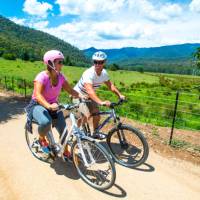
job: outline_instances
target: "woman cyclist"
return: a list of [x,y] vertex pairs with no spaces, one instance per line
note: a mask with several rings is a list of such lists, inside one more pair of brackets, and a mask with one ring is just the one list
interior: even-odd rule
[[[31,120],[33,119],[39,124],[38,128],[39,136],[39,142],[44,152],[48,153],[48,142],[45,137],[49,130],[51,129],[52,117],[55,118],[55,126],[60,135],[62,134],[66,125],[66,123],[62,112],[57,113],[54,111],[58,110],[58,97],[60,93],[62,88],[67,92],[75,98],[79,98],[79,94],[70,86],[66,78],[61,72],[61,70],[63,65],[64,57],[61,51],[55,50],[49,50],[44,55],[43,60],[46,65],[46,70],[39,73],[34,80],[34,89],[31,101],[27,107],[26,110],[28,114],[28,120],[27,127],[32,132],[31,125]],[[53,148],[57,148],[56,146]]]

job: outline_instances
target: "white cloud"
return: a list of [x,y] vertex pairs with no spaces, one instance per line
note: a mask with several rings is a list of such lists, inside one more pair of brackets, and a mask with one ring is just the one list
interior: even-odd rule
[[9,18],[9,19],[17,24],[27,26],[31,28],[33,28],[39,30],[44,30],[49,25],[49,21],[45,20],[41,20],[38,18],[34,18],[36,17],[27,19],[22,18],[13,17]]
[[22,18],[21,19],[14,17],[13,17],[9,18],[9,19],[17,24],[21,25],[25,25],[26,21],[26,19]]
[[144,17],[151,20],[158,21],[168,20],[172,17],[175,17],[181,15],[182,11],[182,7],[178,4],[175,4],[167,3],[160,5],[153,5],[150,1],[146,0],[139,0],[141,1],[133,0],[128,0],[129,9],[133,12],[137,13],[141,16],[139,17]]
[[189,6],[191,11],[198,12],[200,12],[200,0],[192,0],[192,1]]
[[40,30],[42,30],[48,26],[49,22],[45,20],[46,21],[38,21],[30,23],[29,24],[30,27]]
[[54,28],[46,28],[42,29],[42,30],[62,39],[67,42],[81,49],[89,48],[89,47],[93,46],[97,48],[108,48],[135,47],[150,47],[175,44],[194,42],[200,42],[200,26],[197,26],[199,20],[197,17],[195,20],[190,17],[186,17],[183,21],[177,18],[175,20],[171,20],[166,23],[160,24],[153,21],[142,20],[134,23],[131,19],[123,23],[116,20],[110,21],[93,23],[92,21],[82,21],[64,24]]
[[[199,14],[190,12],[192,4],[188,4],[168,3],[161,3],[154,4],[149,0],[103,0],[99,1],[89,0],[78,0],[74,1],[68,0],[57,0],[56,3],[60,5],[61,16],[72,14],[78,15],[78,17],[74,16],[70,22],[54,27],[48,27],[49,23],[47,20],[41,20],[41,17],[35,17],[28,20],[28,26],[41,30],[62,39],[67,42],[81,49],[84,49],[93,46],[97,48],[118,48],[131,46],[142,47],[157,46],[190,42],[200,42],[200,26],[196,26],[200,21]],[[48,9],[46,11],[47,14]]]
[[51,10],[52,10],[52,5],[48,3],[44,2],[41,3],[36,0],[26,0],[23,6],[23,11],[29,13],[27,14],[38,16],[44,18],[46,18],[48,14],[48,11]]
[[68,0],[57,0],[56,3],[59,4],[62,16],[63,15],[67,15],[71,14],[78,15],[88,15],[96,13],[110,12],[112,13],[116,12],[121,8],[122,8],[126,0],[103,0],[99,1],[89,0],[78,0],[74,1]]

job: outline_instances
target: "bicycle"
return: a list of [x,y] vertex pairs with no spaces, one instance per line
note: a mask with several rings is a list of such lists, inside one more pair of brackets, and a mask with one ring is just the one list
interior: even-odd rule
[[[47,138],[49,142],[49,153],[47,154],[43,152],[40,145],[38,141],[39,136],[37,131],[30,133],[25,125],[25,133],[26,141],[31,152],[36,158],[45,162],[49,162],[57,157],[62,156],[63,161],[67,161],[63,155],[66,145],[71,149],[70,153],[72,156],[72,161],[77,171],[80,176],[86,183],[95,188],[102,191],[108,189],[113,186],[116,178],[116,172],[114,163],[111,156],[108,153],[103,146],[90,137],[86,136],[84,132],[79,129],[76,122],[75,117],[74,111],[78,108],[79,104],[70,104],[66,105],[60,105],[58,113],[64,110],[70,111],[66,118],[70,119],[71,125],[70,129],[67,134],[67,125],[65,128],[59,139],[59,143],[56,143],[52,131],[48,131]],[[59,151],[56,153],[52,147],[56,145],[59,146]],[[38,125],[36,121],[32,121],[33,124]]]
[[[149,153],[149,149],[148,144],[142,132],[130,125],[124,124],[120,121],[120,117],[116,115],[115,107],[116,107],[122,104],[125,100],[120,99],[117,103],[111,103],[110,108],[110,110],[106,111],[100,111],[96,113],[92,114],[92,116],[101,115],[108,115],[106,119],[101,123],[100,123],[95,131],[95,134],[101,133],[101,129],[113,119],[115,125],[114,126],[111,130],[109,130],[107,134],[103,134],[106,136],[106,142],[109,148],[111,154],[115,161],[123,166],[128,167],[136,167],[142,164],[147,160]],[[91,130],[88,122],[86,122],[86,123],[82,125],[83,129],[87,136],[88,136],[92,137]]]

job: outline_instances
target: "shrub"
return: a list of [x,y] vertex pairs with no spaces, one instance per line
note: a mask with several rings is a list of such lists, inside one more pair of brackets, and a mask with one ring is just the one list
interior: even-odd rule
[[2,57],[5,59],[10,60],[16,60],[16,55],[12,53],[4,53]]

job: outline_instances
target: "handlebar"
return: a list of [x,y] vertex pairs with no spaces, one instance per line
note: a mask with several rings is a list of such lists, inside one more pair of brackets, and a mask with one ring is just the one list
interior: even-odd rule
[[[79,103],[73,104],[60,104],[59,106],[59,110],[63,109],[68,110],[72,110],[78,108],[80,103],[87,103],[92,101],[90,100],[81,99]],[[111,102],[110,107],[112,109],[117,106],[121,105],[125,102],[127,102],[127,100],[121,99],[120,98],[118,102]]]
[[60,104],[59,106],[59,110],[62,109],[68,110],[72,110],[78,108],[80,103],[87,103],[92,101],[84,99],[79,99],[79,102],[74,104]]
[[123,102],[127,102],[127,100],[123,99],[119,99],[119,101],[117,102],[111,102],[110,108],[114,109],[113,108],[115,107],[123,104]]

